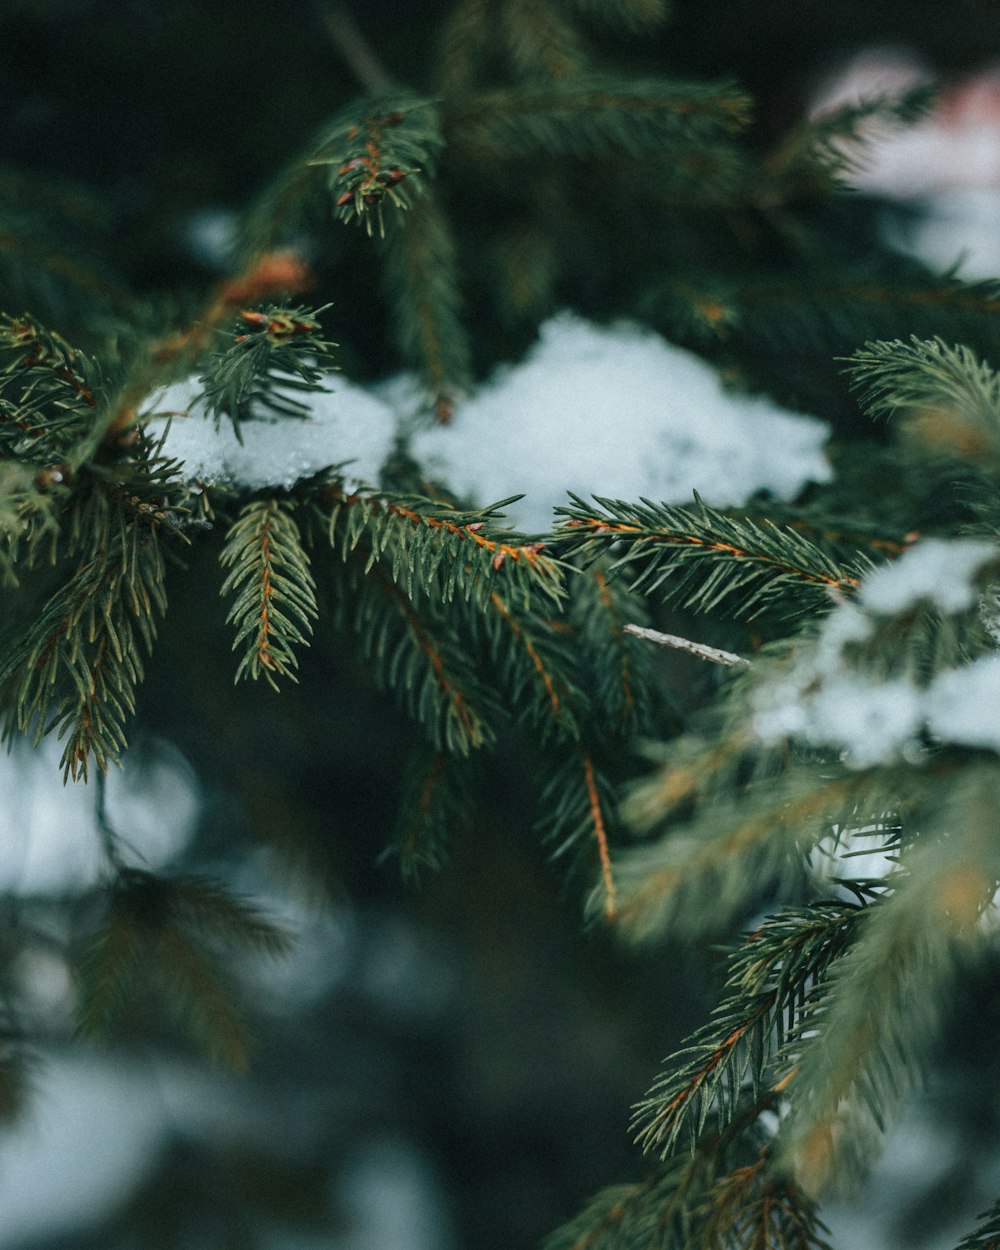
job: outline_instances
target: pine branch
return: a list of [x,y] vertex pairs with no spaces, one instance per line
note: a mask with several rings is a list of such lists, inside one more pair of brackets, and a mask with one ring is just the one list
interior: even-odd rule
[[729,516],[708,507],[696,497],[696,507],[685,508],[647,502],[635,504],[595,497],[601,512],[574,495],[572,505],[556,509],[568,519],[555,531],[560,548],[588,562],[617,547],[625,552],[614,557],[608,573],[625,577],[631,589],[649,595],[657,591],[663,599],[700,612],[719,612],[753,619],[770,610],[789,618],[833,604],[832,595],[853,595],[865,562],[861,559],[845,568],[795,528]]
[[97,536],[72,574],[47,600],[35,621],[0,655],[0,690],[13,705],[15,726],[38,741],[44,733],[55,731],[58,736],[68,735],[61,762],[66,778],[87,780],[91,756],[102,773],[125,750],[124,722],[134,709],[136,689],[143,674],[142,651],[150,652],[156,630],[156,617],[166,610],[163,557],[156,529],[136,526],[119,506],[97,513]]
[[235,336],[228,346],[208,359],[200,378],[206,414],[214,419],[217,428],[223,415],[230,419],[239,440],[241,421],[265,413],[285,417],[303,418],[309,415],[309,406],[295,398],[296,393],[314,394],[322,389],[330,367],[320,367],[319,360],[338,345],[322,338],[315,320],[325,309],[309,310],[299,307],[290,310],[271,305],[263,311],[244,310],[240,314],[243,332]]
[[668,933],[693,937],[721,931],[759,904],[762,897],[789,896],[808,880],[808,853],[836,827],[855,828],[878,817],[879,799],[871,794],[871,778],[833,769],[825,778],[804,767],[776,776],[763,767],[753,785],[733,797],[720,795],[700,804],[692,820],[674,828],[658,842],[621,854],[616,869],[619,896],[618,923],[630,940],[647,941]]
[[276,677],[295,678],[298,662],[294,647],[307,644],[317,614],[315,584],[291,506],[271,497],[246,504],[227,534],[220,562],[224,569],[230,569],[220,592],[237,596],[226,619],[237,627],[233,650],[243,646],[244,650],[234,680],[249,676],[255,680],[263,675],[273,689],[277,689]]
[[729,84],[679,83],[666,80],[619,79],[605,75],[574,76],[566,81],[524,85],[480,94],[454,107],[446,117],[445,132],[456,142],[482,156],[488,153],[533,156],[543,153],[585,156],[627,153],[633,156],[683,151],[721,140],[749,124],[750,99]]
[[294,251],[261,249],[249,253],[239,271],[219,285],[200,313],[182,329],[158,339],[149,346],[149,363],[140,373],[135,403],[140,402],[151,390],[149,371],[151,365],[157,382],[165,372],[170,376],[181,376],[195,366],[210,343],[216,330],[239,310],[278,296],[288,296],[302,289],[309,280],[308,270]]
[[461,314],[460,280],[451,228],[440,206],[428,190],[403,219],[395,221],[384,242],[384,287],[392,312],[396,341],[405,362],[418,370],[423,377],[431,407],[438,422],[450,421],[456,399],[471,386],[470,352],[465,322]]
[[84,355],[28,316],[16,319],[6,318],[0,324],[0,453],[45,466],[59,465],[94,424],[98,399],[105,385],[98,362]]
[[867,908],[857,940],[839,961],[828,994],[814,1003],[797,1024],[786,1048],[796,1061],[795,1096],[781,1138],[780,1164],[791,1168],[808,1192],[817,1193],[838,1177],[857,1176],[868,1163],[889,1120],[906,1093],[921,1080],[964,963],[990,940],[980,921],[994,897],[1000,874],[1000,829],[995,798],[1000,777],[993,763],[972,765],[947,787],[938,786],[915,848],[902,855],[900,869],[890,880],[891,890]]
[[993,465],[1000,463],[1000,375],[965,347],[949,347],[940,339],[923,340],[912,336],[909,342],[869,342],[849,358],[848,372],[862,408],[873,418],[896,416],[904,418],[907,436],[919,443],[924,452]]
[[511,63],[519,77],[558,81],[572,77],[585,69],[586,59],[578,31],[551,0],[504,0],[499,13],[500,27]]
[[407,209],[424,190],[424,176],[433,176],[437,153],[443,142],[435,109],[431,102],[399,91],[364,98],[354,103],[318,136],[316,151],[307,165],[328,169],[327,190],[339,220],[363,222],[369,236],[375,230],[384,237],[384,204],[386,200],[397,209]]
[[543,1244],[542,1250],[694,1250],[698,1243],[693,1240],[697,1226],[697,1211],[705,1196],[713,1176],[711,1164],[700,1158],[676,1161],[652,1173],[642,1181],[612,1186],[596,1194],[576,1216],[549,1236]]
[[626,588],[622,580],[609,580],[605,568],[599,565],[572,580],[571,620],[579,632],[573,645],[579,650],[580,666],[593,683],[595,710],[612,735],[622,740],[647,728],[652,716],[653,686],[648,650],[627,631],[626,621],[648,622],[644,600]]
[[578,740],[580,733],[579,717],[585,706],[575,685],[575,667],[573,654],[548,620],[525,603],[508,603],[495,590],[490,597],[487,611],[472,620],[474,630],[485,642],[497,684],[505,688],[511,710],[517,722],[533,724],[538,731],[543,746],[552,735],[567,742]]
[[17,568],[20,562],[31,565],[47,537],[54,548],[59,532],[57,519],[58,505],[63,504],[66,491],[61,471],[46,470],[38,471],[35,467],[16,460],[0,460],[0,584],[18,586]]
[[693,1142],[700,1136],[711,1113],[720,1128],[725,1128],[744,1104],[744,1086],[749,1082],[750,1098],[758,1102],[772,1074],[775,1053],[781,1048],[785,1033],[795,1028],[809,995],[853,940],[863,908],[850,904],[829,904],[818,907],[787,909],[771,917],[729,953],[726,962],[725,996],[713,1011],[710,1022],[698,1029],[668,1061],[670,1066],[634,1110],[632,1126],[643,1149],[665,1158],[672,1153],[681,1134],[689,1134]]
[[278,955],[288,950],[288,937],[248,904],[224,891],[217,883],[198,878],[162,879],[130,868],[121,871],[111,891],[106,915],[90,947],[83,968],[79,1028],[86,1035],[100,1035],[112,1030],[151,979],[169,994],[176,1016],[210,1054],[237,1069],[245,1068],[250,1038],[235,1003],[229,973],[213,945],[222,942],[231,949]]
[[597,863],[599,884],[595,886],[591,899],[591,914],[609,923],[618,918],[618,887],[609,847],[609,827],[613,827],[615,809],[614,790],[608,778],[596,768],[587,746],[579,745],[574,749],[563,751],[551,761],[542,760],[542,783],[538,800],[539,816],[537,826],[544,840],[553,846],[552,859],[572,855],[578,862]]
[[224,888],[219,882],[204,876],[171,877],[169,884],[170,910],[178,924],[214,941],[253,953],[276,958],[289,954],[292,944],[289,934],[261,912],[254,904]]
[[[868,500],[875,514],[865,523],[863,517],[843,514],[839,492],[846,488],[849,492],[855,490],[855,484],[844,482],[845,471],[851,466],[838,465],[838,481],[811,501],[798,504],[769,499],[758,517],[748,513],[748,519],[760,522],[768,521],[795,529],[826,550],[839,562],[856,559],[859,552],[871,552],[871,559],[896,557],[904,553],[921,535],[909,524],[894,524],[879,514],[879,500]],[[883,450],[872,445],[866,463],[874,460]]]
[[1000,1199],[987,1210],[981,1214],[979,1218],[981,1222],[979,1227],[962,1239],[955,1250],[1000,1250]]
[[448,861],[450,844],[455,830],[467,823],[474,781],[467,763],[421,742],[411,753],[404,776],[402,801],[390,844],[382,858],[397,857],[404,881],[417,885],[424,871],[435,873]]
[[875,96],[845,103],[817,117],[811,118],[791,131],[765,163],[765,173],[782,187],[785,196],[801,191],[826,192],[843,185],[849,176],[865,168],[869,149],[874,138],[883,136],[890,130],[911,125],[925,117],[936,101],[936,88],[927,84],[921,84],[900,94]]
[[728,1250],[732,1247],[762,1250],[833,1250],[822,1234],[829,1231],[819,1218],[815,1202],[788,1177],[774,1176],[767,1153],[763,1150],[756,1163],[735,1169],[717,1183],[708,1200],[708,1213],[704,1234],[706,1250]]
[[459,96],[467,93],[475,87],[479,71],[497,36],[497,11],[493,0],[457,0],[446,17],[437,44],[437,68],[435,78],[441,94],[446,97]]
[[[760,1141],[754,1127],[762,1107],[753,1105],[725,1129],[706,1134],[692,1155],[673,1157],[637,1183],[613,1186],[596,1195],[580,1214],[545,1240],[542,1250],[722,1250],[709,1223],[713,1201],[723,1200],[728,1192],[726,1169],[734,1169],[734,1177],[760,1153]],[[772,1250],[772,1243],[764,1243],[759,1250]],[[723,1242],[727,1249],[744,1243]],[[773,1250],[784,1250],[779,1241]]]
[[196,943],[179,927],[168,926],[158,935],[156,957],[159,962],[159,978],[176,1017],[207,1055],[237,1072],[243,1072],[247,1069],[252,1040],[241,1014],[234,1003],[225,966]]
[[375,680],[380,687],[392,691],[409,715],[423,727],[437,749],[462,756],[493,743],[502,712],[494,691],[471,656],[464,637],[456,636],[455,621],[432,601],[414,602],[367,547],[359,545],[349,557],[341,578],[335,605],[338,624],[351,630],[360,640],[362,653],[372,664]]
[[787,352],[800,359],[805,353],[820,353],[823,360],[855,350],[859,341],[889,339],[903,331],[926,337],[943,334],[984,347],[991,341],[984,324],[1000,310],[1000,288],[995,280],[967,283],[951,278],[931,280],[918,267],[900,262],[891,265],[860,264],[852,258],[837,257],[811,264],[806,272],[773,273],[735,280],[726,275],[706,278],[702,273],[687,283],[669,282],[650,286],[642,296],[642,311],[651,322],[665,326],[698,325],[714,335],[723,330],[729,345],[743,352]]
[[501,509],[520,496],[473,511],[461,511],[421,496],[347,494],[336,484],[319,490],[318,503],[325,514],[330,543],[345,559],[362,544],[368,549],[370,563],[380,560],[414,603],[425,597],[447,605],[458,598],[485,607],[495,591],[521,609],[537,594],[558,604],[564,595],[565,563],[542,552],[542,544],[529,542],[497,524],[504,518]]
[[751,754],[758,746],[756,738],[746,726],[717,726],[713,723],[704,734],[689,732],[648,753],[658,764],[656,771],[633,786],[623,801],[622,814],[626,822],[636,833],[645,834],[673,818],[679,809],[697,802],[708,802],[718,796],[733,796],[747,776],[753,776]]

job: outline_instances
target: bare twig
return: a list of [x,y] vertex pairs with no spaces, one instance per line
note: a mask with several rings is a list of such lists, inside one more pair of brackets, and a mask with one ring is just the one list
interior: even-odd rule
[[750,661],[736,654],[677,636],[633,624],[626,624],[623,628],[624,632],[646,640],[692,654],[700,658],[725,666],[750,665]]
[[368,91],[377,92],[388,90],[392,85],[392,79],[358,26],[347,5],[336,0],[315,0],[315,7],[333,43],[362,86]]

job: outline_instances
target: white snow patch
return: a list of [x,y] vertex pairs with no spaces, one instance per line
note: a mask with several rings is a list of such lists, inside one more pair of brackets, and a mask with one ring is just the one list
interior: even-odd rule
[[[553,523],[552,507],[567,501],[566,491],[686,503],[695,491],[716,505],[739,504],[763,489],[784,500],[796,496],[808,481],[829,481],[832,472],[822,450],[830,429],[824,421],[784,410],[768,399],[726,392],[715,369],[697,356],[671,344],[650,329],[624,322],[604,329],[564,312],[541,327],[540,341],[521,364],[501,368],[472,398],[458,405],[452,424],[412,431],[413,455],[449,488],[484,505],[521,492],[529,497],[512,511],[521,528],[544,531]],[[288,487],[326,467],[348,461],[351,483],[375,484],[399,428],[413,427],[422,392],[412,375],[404,375],[369,390],[338,377],[331,392],[309,396],[309,419],[256,419],[242,422],[240,444],[228,420],[216,425],[205,418],[196,378],[177,383],[156,395],[146,410],[160,414],[147,425],[154,438],[166,433],[164,452],[184,462],[187,480],[257,488]]]
[[1000,657],[985,654],[968,665],[941,674],[932,684],[925,699],[925,714],[930,732],[939,739],[964,745],[991,749],[1000,753]]
[[0,1132],[0,1250],[81,1232],[112,1214],[147,1178],[170,1143],[178,1138],[240,1144],[275,1141],[275,1124],[297,1123],[288,1110],[259,1095],[251,1100],[239,1081],[146,1054],[140,1061],[118,1053],[113,1059],[85,1052],[67,1053],[43,1052],[33,1076],[32,1100],[26,1117]]
[[[872,119],[863,129],[867,142],[859,154],[858,167],[848,179],[854,186],[900,200],[910,200],[955,188],[1000,186],[1000,66],[993,65],[942,93],[932,111],[909,127]],[[871,47],[850,60],[821,86],[810,108],[810,117],[817,118],[848,104],[883,98],[900,98],[910,89],[933,80],[926,62],[904,47]]]
[[[810,852],[810,862],[817,873],[827,879],[887,878],[896,870],[898,856],[896,850],[886,846],[886,829],[879,825],[873,824],[856,829],[838,826]],[[841,897],[852,897],[849,890]]]
[[423,1156],[404,1138],[385,1138],[367,1143],[352,1153],[338,1186],[339,1206],[347,1210],[349,1231],[332,1243],[332,1250],[387,1250],[392,1247],[402,1250],[448,1250],[456,1243],[437,1176]]
[[897,615],[923,601],[933,604],[946,613],[961,612],[973,607],[980,595],[974,579],[983,566],[999,557],[996,545],[986,541],[970,539],[946,540],[930,538],[914,545],[895,560],[877,569],[865,578],[857,599],[863,606],[881,615]]
[[992,583],[983,590],[979,603],[979,609],[980,619],[984,627],[996,645],[1000,648],[1000,584]]
[[234,266],[239,244],[239,215],[234,209],[219,205],[207,206],[189,214],[182,224],[183,240],[192,256],[200,263],[220,273],[230,273]]
[[198,401],[201,388],[196,378],[185,379],[156,394],[146,410],[164,414],[146,425],[154,439],[166,434],[164,454],[183,461],[186,479],[211,484],[229,484],[254,489],[269,487],[291,489],[296,482],[334,464],[350,461],[347,479],[355,485],[375,483],[396,435],[396,418],[387,404],[360,386],[338,377],[331,391],[309,395],[309,418],[271,418],[262,416],[241,423],[242,444],[237,438],[231,422],[224,418],[217,429]]
[[[808,481],[829,481],[832,472],[822,450],[830,428],[817,418],[791,413],[768,399],[735,394],[724,389],[717,372],[701,358],[666,341],[651,329],[627,322],[601,328],[565,311],[541,326],[540,340],[520,364],[505,367],[457,410],[452,424],[415,432],[411,443],[416,458],[453,489],[483,504],[523,491],[528,496],[512,510],[521,528],[537,531],[551,526],[553,506],[566,502],[566,491],[636,500],[642,497],[665,502],[688,502],[696,490],[711,504],[737,505],[763,489],[783,499],[794,498]],[[401,404],[404,387],[386,392]]]
[[839,749],[844,762],[852,768],[867,768],[891,759],[915,743],[923,722],[922,694],[916,686],[905,680],[877,682],[842,669],[820,679],[804,680],[803,672],[798,682],[787,682],[760,692],[753,724],[755,733],[763,742],[772,743],[795,737],[817,747],[828,746]]
[[862,677],[845,674],[834,681],[821,686],[809,705],[804,737],[816,745],[831,743],[842,746],[844,760],[850,767],[867,768],[895,755],[917,736],[921,721],[921,699],[919,690],[909,681],[897,680],[875,683]]
[[977,540],[928,540],[917,544],[892,564],[876,570],[863,580],[856,603],[842,604],[826,620],[816,640],[792,664],[791,669],[762,686],[755,694],[754,731],[763,743],[777,743],[793,737],[813,745],[837,748],[848,767],[862,768],[920,755],[922,739],[1000,751],[1000,656],[989,654],[939,674],[923,688],[907,677],[884,679],[872,676],[848,660],[847,647],[871,637],[875,616],[903,613],[922,601],[951,614],[973,608],[977,601],[976,574],[998,555],[995,545]]

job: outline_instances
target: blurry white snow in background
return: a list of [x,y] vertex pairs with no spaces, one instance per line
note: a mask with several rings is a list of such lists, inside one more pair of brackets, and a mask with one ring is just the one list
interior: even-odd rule
[[426,1157],[402,1138],[374,1139],[358,1147],[349,1159],[337,1185],[339,1204],[345,1208],[349,1229],[343,1237],[322,1245],[333,1250],[449,1250],[455,1242],[440,1183]]
[[192,212],[184,219],[181,229],[181,242],[188,254],[198,263],[221,274],[230,275],[238,262],[240,234],[240,214],[232,207],[217,204],[203,207]]
[[75,1232],[109,1213],[143,1177],[166,1142],[168,1124],[151,1077],[137,1066],[78,1056],[72,1059],[47,1057],[37,1081],[29,1117],[16,1133],[5,1132],[0,1139],[0,1247],[14,1246],[29,1237]]
[[[858,189],[909,204],[919,213],[913,222],[885,221],[885,235],[888,243],[943,272],[958,264],[958,274],[967,281],[1000,276],[1000,64],[995,63],[944,91],[929,116],[907,128],[872,125],[868,130],[872,141],[864,153],[861,168],[849,179]],[[883,96],[895,96],[931,78],[927,67],[915,54],[899,48],[868,48],[822,83],[809,111],[815,117],[846,103]]]
[[[96,813],[95,785],[71,782],[63,786],[59,761],[63,745],[48,736],[35,749],[17,741],[10,753],[0,752],[0,792],[4,797],[0,810],[0,893],[59,893],[84,889],[96,883],[107,865],[102,851]],[[126,755],[123,770],[111,769],[106,780],[106,811],[111,826],[121,835],[124,860],[137,868],[158,869],[182,851],[191,837],[201,802],[193,772],[176,748],[160,742]]]
[[897,559],[873,570],[865,576],[857,600],[866,608],[880,615],[898,615],[922,602],[934,605],[945,614],[968,610],[978,602],[979,594],[973,579],[984,566],[998,558],[997,546],[990,541],[971,539],[946,540],[927,538],[908,549]]
[[955,1175],[955,1159],[963,1157],[953,1128],[943,1126],[930,1105],[915,1098],[906,1104],[897,1123],[889,1129],[885,1150],[858,1192],[826,1200],[819,1213],[830,1231],[830,1243],[839,1250],[912,1250],[953,1250],[959,1239],[979,1222],[978,1217],[994,1200],[1000,1178],[1000,1165],[995,1161],[977,1170],[967,1192],[962,1195],[959,1210],[953,1211],[940,1227],[928,1229],[926,1220],[921,1221],[922,1236],[915,1244],[912,1229],[900,1225],[900,1215],[919,1203],[935,1185],[942,1185]]
[[695,490],[716,505],[740,504],[762,489],[784,499],[796,496],[808,481],[828,481],[832,473],[822,450],[830,429],[824,421],[784,410],[768,399],[726,391],[712,366],[643,326],[627,323],[601,328],[567,312],[542,325],[539,341],[520,364],[503,367],[468,400],[458,405],[452,424],[415,428],[420,389],[409,374],[368,390],[336,376],[329,393],[310,397],[311,419],[252,420],[241,423],[242,445],[226,420],[217,431],[199,408],[195,378],[175,385],[156,396],[147,409],[185,414],[148,423],[154,437],[166,432],[165,453],[183,460],[189,480],[238,483],[253,489],[269,486],[287,487],[329,465],[349,461],[348,480],[374,484],[399,428],[412,430],[412,451],[419,462],[445,485],[482,506],[521,492],[528,497],[511,509],[511,519],[525,530],[545,530],[553,523],[552,507],[567,502],[566,490],[638,500],[689,502]]
[[[18,1131],[0,1133],[0,1248],[15,1247],[28,1240],[80,1232],[108,1217],[131,1196],[173,1141],[253,1144],[293,1152],[299,1147],[302,1125],[301,1094],[249,1097],[244,1082],[150,1056],[145,1062],[77,1053],[71,1056],[54,1053],[43,1055],[30,1114]],[[348,1227],[341,1235],[317,1237],[275,1233],[267,1244],[274,1250],[449,1250],[455,1244],[451,1222],[438,1176],[425,1152],[405,1137],[372,1137],[359,1141],[346,1158],[330,1158],[330,1223],[335,1224],[334,1212],[345,1211]]]

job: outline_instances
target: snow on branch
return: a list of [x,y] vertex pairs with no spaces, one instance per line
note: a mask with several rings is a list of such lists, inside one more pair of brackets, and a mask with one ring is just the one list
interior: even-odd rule
[[[1000,697],[1000,654],[985,649],[968,661],[969,642],[982,627],[974,610],[1000,560],[1000,552],[992,542],[971,539],[927,540],[916,544],[897,560],[870,573],[862,582],[855,601],[842,604],[827,618],[815,640],[800,651],[790,671],[769,679],[755,693],[754,731],[765,744],[798,737],[812,745],[838,748],[846,765],[861,769],[920,756],[927,742],[1000,751],[1000,731],[994,710]],[[963,613],[969,638],[961,629]]]
[[690,502],[694,491],[716,505],[738,505],[761,490],[791,500],[811,481],[828,481],[833,474],[822,450],[829,431],[825,422],[783,410],[768,399],[728,392],[709,363],[631,322],[602,328],[566,312],[543,325],[539,342],[520,364],[500,368],[473,396],[457,406],[450,424],[416,429],[423,391],[410,374],[368,389],[339,377],[330,393],[310,393],[307,421],[246,420],[239,429],[242,439],[204,419],[204,404],[192,379],[173,385],[155,398],[149,432],[165,436],[164,454],[183,461],[189,480],[229,483],[249,488],[292,488],[297,481],[332,465],[349,462],[351,479],[374,483],[398,433],[410,432],[411,451],[427,471],[460,495],[478,504],[525,491],[513,517],[522,529],[541,532],[551,525],[553,508],[565,502],[568,492],[668,502]]

